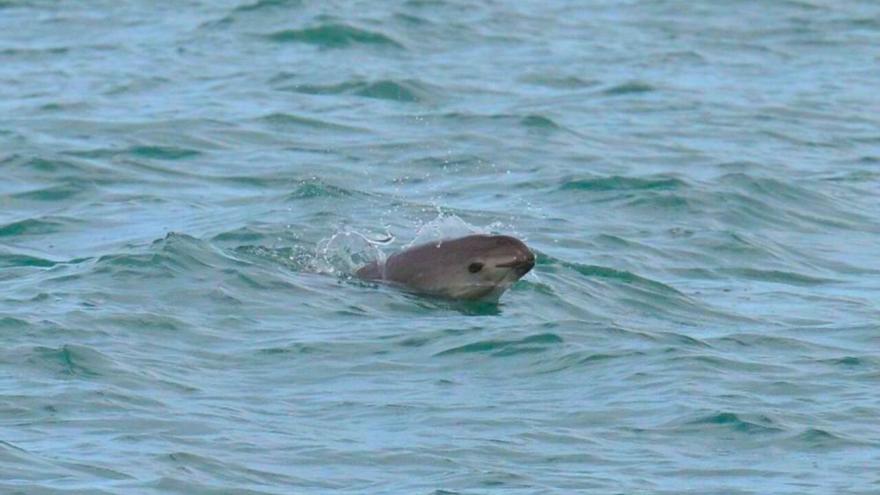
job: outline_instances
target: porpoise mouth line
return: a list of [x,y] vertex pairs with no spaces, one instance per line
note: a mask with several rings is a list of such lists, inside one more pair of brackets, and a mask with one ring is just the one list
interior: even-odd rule
[[497,267],[506,268],[521,268],[528,267],[530,268],[534,266],[534,260],[528,259],[523,260],[515,260],[510,262],[498,264],[494,265]]
[[495,265],[496,267],[503,268],[527,268],[530,270],[535,264],[535,258],[534,253],[528,252],[525,257],[517,257],[511,261],[504,263],[500,263]]

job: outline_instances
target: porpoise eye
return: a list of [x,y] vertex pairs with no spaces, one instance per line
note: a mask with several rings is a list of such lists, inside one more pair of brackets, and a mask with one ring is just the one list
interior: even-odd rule
[[483,263],[477,262],[472,262],[468,267],[469,272],[472,273],[476,273],[482,270],[483,266],[484,266]]

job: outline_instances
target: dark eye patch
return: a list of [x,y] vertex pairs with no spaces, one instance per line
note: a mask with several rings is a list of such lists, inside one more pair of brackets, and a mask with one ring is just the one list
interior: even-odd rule
[[476,273],[482,270],[484,264],[480,262],[472,262],[468,267],[468,271],[471,273]]

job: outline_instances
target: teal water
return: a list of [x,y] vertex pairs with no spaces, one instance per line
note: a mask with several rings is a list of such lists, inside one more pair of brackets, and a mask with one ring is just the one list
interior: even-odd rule
[[[415,0],[376,3],[275,0],[72,2],[0,0],[0,489],[2,494],[288,494],[293,493],[516,494],[880,494],[880,310],[880,4],[870,0],[490,2]],[[345,278],[359,236],[394,239],[380,248],[390,253],[422,234],[464,228],[515,234],[537,251],[537,267],[493,305],[440,302]]]

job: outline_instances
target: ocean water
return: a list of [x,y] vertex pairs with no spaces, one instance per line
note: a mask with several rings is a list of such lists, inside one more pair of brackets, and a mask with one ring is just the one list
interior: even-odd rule
[[[92,1],[0,0],[0,494],[684,494],[878,494],[880,485],[880,3],[871,0],[523,1],[403,0],[382,2],[282,0]],[[394,251],[418,238],[470,230],[516,234],[537,252],[537,267],[493,305],[440,302],[347,277],[367,255]]]

